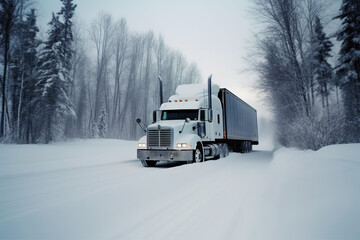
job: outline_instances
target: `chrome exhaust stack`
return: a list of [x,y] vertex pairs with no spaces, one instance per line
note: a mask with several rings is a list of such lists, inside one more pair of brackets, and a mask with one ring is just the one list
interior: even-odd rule
[[209,113],[208,118],[209,122],[212,122],[213,119],[212,118],[212,92],[211,83],[212,75],[210,75],[208,79],[208,103]]

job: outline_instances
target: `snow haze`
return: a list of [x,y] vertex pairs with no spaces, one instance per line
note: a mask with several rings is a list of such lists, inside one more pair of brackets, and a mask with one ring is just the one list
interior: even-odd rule
[[[229,89],[258,110],[260,116],[269,116],[267,109],[263,106],[262,95],[254,89],[256,75],[244,70],[251,68],[250,67],[247,57],[253,44],[251,43],[253,39],[252,34],[255,27],[250,11],[252,0],[243,1],[225,0],[207,1],[203,0],[169,1],[158,0],[150,1],[146,0],[124,1],[106,0],[102,1],[76,0],[77,7],[76,12],[77,17],[88,24],[97,17],[100,12],[110,13],[114,19],[125,18],[133,31],[144,32],[152,30],[157,34],[161,34],[170,47],[181,51],[189,61],[194,61],[198,66],[202,74],[202,79],[205,81],[209,75],[213,73],[213,82]],[[51,11],[58,11],[61,5],[61,1],[51,1],[39,0],[40,14],[39,22],[48,23],[51,16]]]

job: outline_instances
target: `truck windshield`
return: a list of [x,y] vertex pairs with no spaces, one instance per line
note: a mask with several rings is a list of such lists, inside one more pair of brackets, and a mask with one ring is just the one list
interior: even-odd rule
[[198,120],[198,110],[164,110],[166,111],[162,111],[161,118],[161,120],[185,120],[186,118],[190,118],[190,120]]

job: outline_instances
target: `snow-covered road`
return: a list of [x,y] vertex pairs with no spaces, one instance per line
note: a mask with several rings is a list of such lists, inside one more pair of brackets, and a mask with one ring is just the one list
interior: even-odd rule
[[303,152],[295,150],[282,149],[274,153],[264,150],[257,150],[249,154],[241,154],[231,153],[229,157],[215,161],[189,165],[169,163],[160,165],[154,168],[144,168],[136,158],[136,143],[118,140],[77,140],[79,141],[47,145],[0,145],[0,239],[203,239],[360,239],[360,148],[359,144],[332,146],[316,152]]

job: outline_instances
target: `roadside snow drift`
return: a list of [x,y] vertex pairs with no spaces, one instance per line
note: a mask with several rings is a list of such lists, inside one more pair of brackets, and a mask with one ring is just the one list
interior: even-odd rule
[[165,163],[153,168],[144,168],[136,158],[136,143],[118,140],[80,140],[72,142],[44,145],[0,145],[0,239],[360,239],[360,144],[336,145],[323,148],[316,152],[290,149],[280,149],[274,153],[260,149],[248,154],[239,154],[231,153],[228,158],[196,164]]

